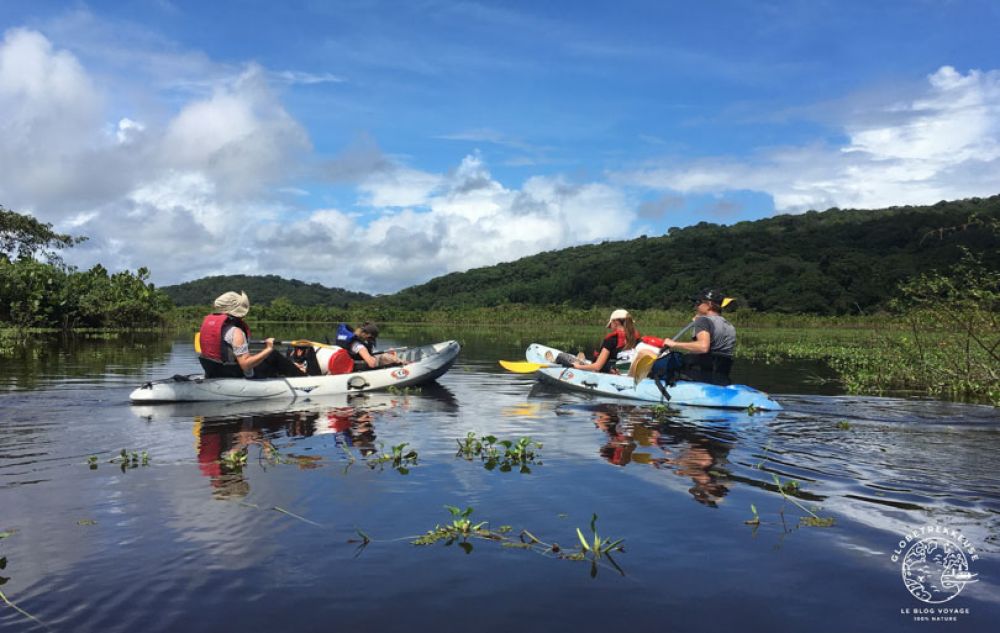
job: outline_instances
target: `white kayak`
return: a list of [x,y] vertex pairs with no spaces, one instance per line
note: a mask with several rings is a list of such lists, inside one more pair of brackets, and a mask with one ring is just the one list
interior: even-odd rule
[[290,399],[351,393],[409,387],[432,381],[448,371],[458,356],[460,345],[455,340],[398,351],[398,356],[409,364],[346,374],[259,379],[227,378],[206,378],[202,375],[178,376],[146,383],[133,391],[129,396],[132,403],[232,401],[278,398]]
[[[667,404],[736,409],[752,408],[762,410],[777,411],[783,408],[765,393],[745,385],[722,386],[690,381],[677,381],[674,386],[665,386],[670,398],[665,398],[653,380],[648,378],[636,383],[632,377],[624,374],[618,375],[580,370],[554,365],[540,368],[537,372],[539,380],[568,389],[587,392],[606,396]],[[531,344],[526,351],[526,360],[533,363],[548,364],[561,352],[557,349],[538,344]]]

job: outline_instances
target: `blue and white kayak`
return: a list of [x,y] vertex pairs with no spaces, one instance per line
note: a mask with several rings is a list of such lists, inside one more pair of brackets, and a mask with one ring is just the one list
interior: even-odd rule
[[525,356],[528,362],[551,365],[540,369],[535,373],[541,381],[568,389],[612,397],[659,403],[719,408],[746,409],[751,407],[761,410],[778,411],[783,407],[765,393],[745,385],[722,386],[690,381],[677,381],[675,385],[665,387],[670,399],[665,398],[653,380],[647,378],[636,384],[632,376],[592,372],[552,365],[551,360],[559,354],[560,350],[538,344],[532,344],[527,348]]
[[258,400],[273,398],[292,399],[383,390],[419,385],[436,379],[448,371],[459,355],[460,345],[455,340],[406,349],[397,354],[409,364],[346,374],[247,380],[243,378],[206,378],[202,375],[178,376],[146,383],[131,392],[130,401],[135,404],[186,402]]

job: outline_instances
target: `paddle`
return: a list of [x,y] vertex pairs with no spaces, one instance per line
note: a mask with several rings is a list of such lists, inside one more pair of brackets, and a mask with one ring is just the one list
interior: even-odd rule
[[553,367],[560,366],[553,363],[538,363],[523,361],[514,361],[500,360],[499,363],[503,368],[514,373],[532,373],[542,368]]
[[[294,346],[299,345],[307,345],[312,343],[308,341],[289,341],[285,342],[277,340],[273,341],[275,345],[290,345]],[[200,332],[195,334],[194,339],[194,348],[197,353],[201,354],[200,336]],[[249,340],[248,344],[265,344],[265,341],[261,340]],[[316,344],[322,346],[322,344]]]
[[[340,346],[321,343],[309,340],[299,339],[301,340],[283,341],[275,340],[274,345],[284,345],[296,347],[300,347],[311,346],[321,348],[336,349]],[[194,346],[196,353],[201,353],[200,338],[200,332],[195,334],[194,339]],[[385,350],[373,353],[376,355],[385,353],[388,351],[399,351],[409,349],[406,347],[400,347],[389,350]],[[264,340],[250,340],[249,344],[265,344]]]

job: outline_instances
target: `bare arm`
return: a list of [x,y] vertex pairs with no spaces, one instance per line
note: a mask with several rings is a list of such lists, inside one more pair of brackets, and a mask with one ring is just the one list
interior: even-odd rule
[[574,363],[573,366],[577,369],[587,371],[601,371],[607,361],[610,354],[607,348],[602,348],[598,358],[592,363],[582,364],[584,363]]
[[368,367],[373,369],[378,367],[379,363],[378,359],[373,356],[365,346],[359,345],[358,353],[362,360]]
[[711,344],[711,335],[707,330],[703,330],[697,333],[694,341],[686,342],[679,342],[669,338],[664,339],[664,346],[671,348],[672,350],[702,354],[706,353],[710,350]]
[[[263,362],[273,349],[274,339],[269,338],[265,340],[265,348],[256,354],[249,353],[236,356],[237,362],[243,371],[249,370]],[[238,348],[246,343],[246,339],[242,330],[234,327],[233,338],[233,347]]]

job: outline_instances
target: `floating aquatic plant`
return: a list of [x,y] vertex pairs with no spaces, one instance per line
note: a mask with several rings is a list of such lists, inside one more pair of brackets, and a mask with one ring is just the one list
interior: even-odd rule
[[227,469],[233,472],[242,472],[242,468],[246,466],[248,458],[248,451],[246,447],[230,451],[222,455],[219,462]]
[[515,537],[510,536],[513,530],[511,526],[505,525],[495,530],[488,528],[488,521],[474,522],[471,518],[473,511],[472,506],[462,510],[454,506],[445,506],[452,515],[451,523],[437,525],[431,530],[410,541],[415,545],[431,545],[442,541],[447,545],[457,544],[468,554],[474,549],[469,540],[478,539],[499,542],[503,548],[530,550],[542,555],[553,556],[566,560],[583,561],[591,561],[591,576],[596,577],[599,566],[607,564],[613,567],[620,575],[625,573],[612,557],[613,553],[624,552],[623,539],[605,538],[599,535],[596,527],[597,515],[593,513],[590,525],[590,537],[585,536],[582,530],[577,528],[576,532],[580,543],[579,549],[565,551],[558,543],[546,543],[525,528]]
[[390,447],[390,452],[366,459],[366,463],[373,469],[387,464],[393,469],[403,475],[409,474],[409,470],[408,466],[417,466],[418,454],[415,450],[405,450],[408,445],[406,442]]
[[486,469],[491,470],[498,468],[503,472],[509,472],[516,466],[521,473],[531,473],[530,465],[541,465],[541,461],[537,461],[535,449],[543,448],[542,444],[534,441],[529,437],[523,437],[516,441],[506,440],[500,440],[492,435],[477,437],[474,432],[469,432],[463,440],[456,440],[459,448],[456,456],[471,461],[477,457],[482,460]]

